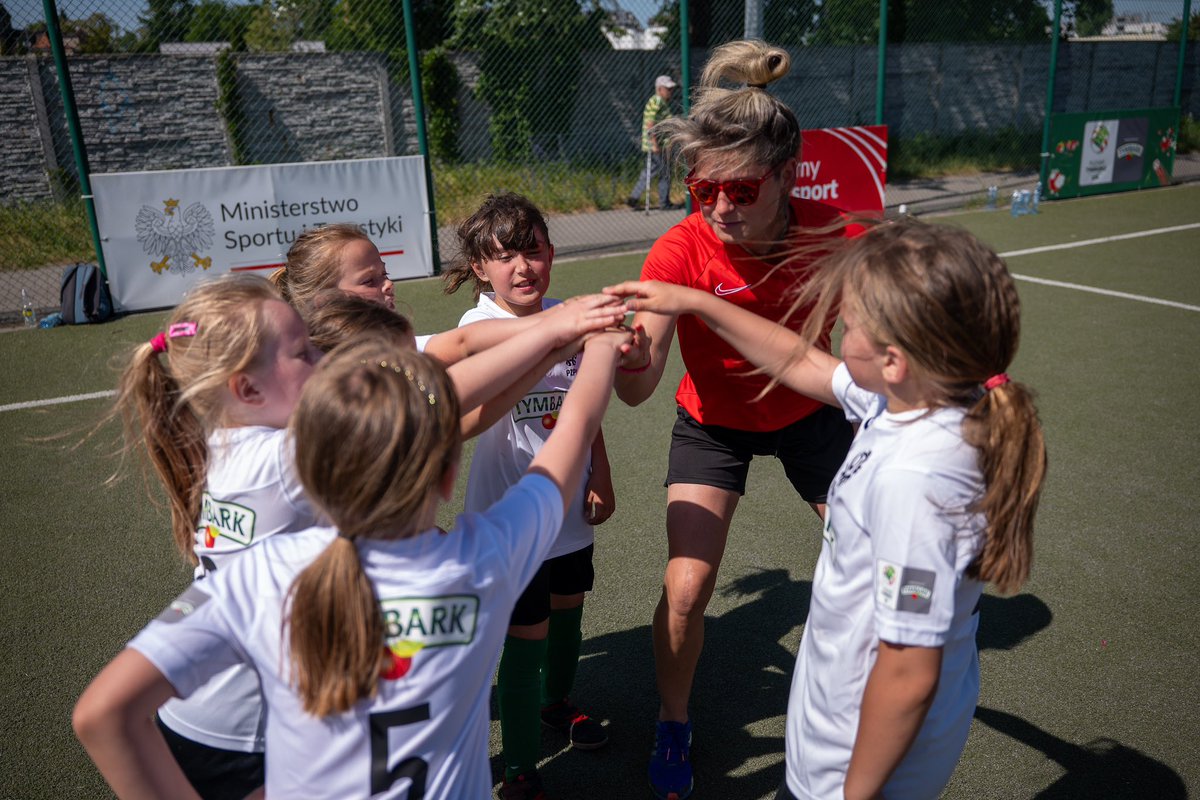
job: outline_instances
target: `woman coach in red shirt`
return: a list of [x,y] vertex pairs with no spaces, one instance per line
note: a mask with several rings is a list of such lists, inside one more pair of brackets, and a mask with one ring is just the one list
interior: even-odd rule
[[[686,798],[692,791],[691,734],[688,701],[703,641],[704,612],[714,588],[732,517],[745,486],[749,463],[755,454],[777,456],[796,490],[820,516],[831,478],[847,452],[853,433],[841,412],[778,386],[761,395],[770,381],[696,317],[638,313],[635,325],[643,325],[651,344],[647,367],[618,374],[617,395],[630,406],[646,400],[659,383],[676,328],[686,372],[675,395],[678,405],[669,458],[667,524],[669,558],[653,626],[656,677],[661,704],[649,775],[655,794],[663,800]],[[787,52],[760,42],[740,41],[718,47],[705,67],[697,100],[688,119],[674,118],[657,125],[691,170],[686,182],[700,208],[661,237],[651,249],[640,277],[703,289],[775,321],[783,316],[806,264],[853,231],[834,208],[793,197],[801,128],[789,108],[764,90],[767,84],[787,74],[791,63]],[[784,324],[797,329],[804,324],[804,314],[795,314]],[[721,80],[747,84],[738,90],[718,87]]]

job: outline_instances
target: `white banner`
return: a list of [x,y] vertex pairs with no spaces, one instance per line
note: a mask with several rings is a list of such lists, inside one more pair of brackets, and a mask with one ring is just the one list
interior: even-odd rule
[[1119,119],[1090,121],[1085,124],[1083,140],[1083,151],[1081,155],[1079,182],[1080,187],[1111,183],[1113,179],[1116,145],[1120,123]]
[[424,164],[421,156],[294,164],[91,175],[97,217],[110,287],[117,308],[128,311],[177,305],[191,285],[230,271],[254,271],[265,276],[283,264],[288,248],[302,230],[328,223],[351,222],[359,224],[379,250],[392,279],[430,276],[433,266]]

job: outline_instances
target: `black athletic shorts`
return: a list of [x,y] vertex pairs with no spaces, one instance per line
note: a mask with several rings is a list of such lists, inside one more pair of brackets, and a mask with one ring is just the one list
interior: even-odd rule
[[156,722],[172,754],[189,781],[204,800],[242,800],[250,793],[264,785],[265,775],[264,754],[233,751],[210,747],[186,738],[165,725],[156,714]]
[[666,485],[682,483],[712,486],[745,495],[748,466],[754,456],[774,456],[781,461],[788,479],[803,499],[811,503],[824,503],[832,479],[843,462],[853,438],[853,429],[840,409],[824,406],[816,412],[782,429],[766,432],[746,431],[699,423],[681,407],[677,408],[677,419],[672,434]]
[[593,552],[594,544],[577,551],[546,560],[539,569],[517,601],[510,619],[510,625],[533,625],[548,620],[550,613],[550,595],[574,595],[592,590],[594,582]]
[[781,784],[774,799],[775,800],[799,800],[790,790],[786,783],[786,778]]

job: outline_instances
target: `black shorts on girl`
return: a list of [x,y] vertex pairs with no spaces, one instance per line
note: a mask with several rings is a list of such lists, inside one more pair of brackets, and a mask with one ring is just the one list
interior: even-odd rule
[[547,620],[550,615],[550,595],[572,595],[591,591],[594,583],[593,544],[579,550],[546,560],[541,566],[517,601],[510,619],[510,625],[533,625]]
[[242,800],[249,794],[265,784],[265,761],[263,752],[239,752],[215,748],[187,739],[171,729],[156,715],[156,723],[174,757],[190,783],[204,800]]
[[666,485],[678,483],[711,486],[744,495],[749,465],[754,456],[774,456],[780,460],[790,482],[803,499],[810,503],[824,503],[831,482],[847,453],[853,438],[853,430],[841,410],[824,405],[818,411],[780,430],[764,432],[746,431],[699,423],[681,407],[677,407],[677,420],[673,428]]

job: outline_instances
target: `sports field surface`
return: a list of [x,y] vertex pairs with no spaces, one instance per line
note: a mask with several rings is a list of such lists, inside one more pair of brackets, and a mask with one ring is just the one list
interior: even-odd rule
[[[1181,798],[1200,789],[1200,186],[1194,185],[1042,205],[1040,215],[1014,219],[1002,211],[963,213],[938,220],[967,227],[1008,257],[1023,299],[1023,344],[1010,375],[1036,388],[1049,446],[1050,472],[1038,519],[1033,577],[1016,597],[984,596],[979,636],[983,691],[967,748],[944,798]],[[47,405],[41,401],[112,390],[115,358],[159,330],[163,314],[141,314],[102,325],[0,334],[1,525],[0,586],[0,798],[106,797],[109,792],[70,732],[70,708],[89,679],[190,580],[172,546],[166,513],[131,464],[114,486],[104,481],[118,466],[116,425],[71,450],[112,402],[104,397]],[[782,777],[784,716],[795,652],[802,632],[820,540],[818,521],[771,460],[758,460],[734,523],[708,619],[705,645],[692,700],[697,800],[771,798]],[[646,798],[645,769],[656,711],[649,628],[665,558],[665,468],[675,385],[683,369],[676,350],[653,399],[632,410],[614,399],[604,425],[617,490],[617,513],[596,532],[597,585],[585,608],[585,639],[574,699],[609,725],[611,744],[600,752],[573,752],[547,731],[542,773],[552,798]],[[444,297],[436,280],[400,283],[396,294],[421,333],[451,328],[471,301],[468,293]],[[551,295],[565,297],[638,275],[643,253],[556,265]],[[496,766],[497,725],[490,750]]]

